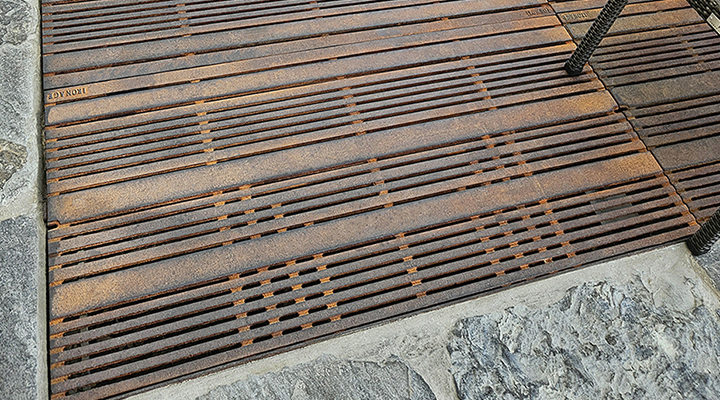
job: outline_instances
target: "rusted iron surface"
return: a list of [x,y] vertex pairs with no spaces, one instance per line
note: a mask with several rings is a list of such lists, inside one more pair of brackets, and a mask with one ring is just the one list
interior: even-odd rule
[[[54,398],[92,399],[122,396],[203,371],[248,360],[351,329],[477,295],[548,274],[685,238],[698,227],[660,165],[673,169],[671,180],[704,184],[682,188],[686,194],[714,185],[720,168],[712,151],[697,151],[687,139],[668,142],[685,150],[663,156],[663,147],[642,142],[697,128],[697,137],[714,144],[717,96],[709,79],[695,87],[669,67],[657,86],[653,77],[625,81],[609,67],[597,70],[612,94],[590,67],[573,79],[561,69],[581,28],[601,1],[546,2],[539,0],[445,1],[401,0],[366,2],[336,1],[142,1],[43,2],[49,241],[51,391]],[[611,39],[621,52],[600,48],[592,63],[647,57],[634,64],[639,74],[656,74],[643,66],[654,59],[668,63],[652,46],[689,51],[680,34],[711,47],[716,44],[682,1],[630,3],[624,16],[654,26],[655,34],[640,39],[652,44],[638,51],[633,35],[646,35],[621,26]],[[675,115],[680,111],[694,113],[701,124]],[[693,49],[708,67],[711,55]]]
[[[669,0],[630,4],[590,61],[595,71],[617,100],[640,137],[656,158],[699,222],[706,220],[720,205],[720,179],[717,174],[717,166],[720,162],[720,37],[685,1]],[[599,9],[598,3],[572,2],[550,2],[574,37],[581,38]]]

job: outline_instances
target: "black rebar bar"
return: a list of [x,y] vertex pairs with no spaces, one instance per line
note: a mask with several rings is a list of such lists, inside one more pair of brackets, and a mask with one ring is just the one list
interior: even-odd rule
[[714,243],[720,239],[720,209],[718,209],[709,220],[704,223],[701,227],[686,243],[692,254],[698,256],[706,253],[710,250]]
[[583,68],[615,21],[629,0],[609,0],[604,7],[569,60],[566,63],[564,67],[568,74],[572,76],[576,76],[582,73]]

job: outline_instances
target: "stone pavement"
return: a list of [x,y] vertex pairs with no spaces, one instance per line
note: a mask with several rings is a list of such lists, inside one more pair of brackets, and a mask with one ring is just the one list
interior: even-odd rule
[[711,272],[707,273],[689,253],[683,243],[559,275],[484,297],[357,332],[226,370],[135,396],[132,400],[173,399],[441,399],[710,399],[720,393],[720,304],[718,275],[720,246],[716,245],[711,254],[698,261]]
[[47,397],[45,290],[45,232],[43,218],[41,146],[40,132],[41,124],[41,111],[39,3],[25,0],[0,0],[0,281],[2,285],[0,292],[0,341],[3,347],[0,353],[0,399],[41,399]]

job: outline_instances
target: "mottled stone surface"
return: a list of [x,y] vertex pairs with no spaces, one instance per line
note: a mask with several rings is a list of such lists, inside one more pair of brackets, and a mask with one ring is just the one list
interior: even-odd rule
[[38,316],[43,314],[39,307],[40,301],[39,297],[40,290],[37,269],[45,254],[40,254],[38,245],[30,245],[38,240],[38,222],[28,217],[18,217],[0,222],[0,281],[2,285],[0,292],[0,344],[3,348],[0,352],[0,399],[33,399],[43,397],[46,389],[37,385],[38,357],[45,357],[41,354],[38,331],[40,322]]
[[26,2],[18,0],[0,0],[0,44],[7,43],[17,45],[26,40],[32,29],[32,10]]
[[27,0],[0,0],[0,220],[16,217],[20,215],[38,215],[41,210],[42,189],[41,146],[40,132],[42,113],[42,99],[40,77],[40,43],[38,15],[39,2]]
[[462,320],[455,326],[449,347],[453,372],[459,399],[717,399],[720,392],[720,316],[693,293],[695,304],[674,304],[663,301],[660,305],[638,277],[623,285],[614,285],[604,282],[585,284],[569,289],[562,300],[549,306],[534,310],[524,305],[509,308],[502,313],[494,313]]
[[716,289],[720,291],[720,242],[716,242],[708,253],[705,254],[696,258],[701,267],[703,267],[715,285]]
[[10,178],[27,160],[27,154],[25,146],[19,145],[0,138],[0,190]]
[[314,361],[286,368],[276,373],[269,373],[227,385],[221,386],[198,398],[198,400],[228,400],[232,399],[273,400],[327,400],[332,399],[357,400],[435,400],[434,395],[423,378],[397,358],[387,360],[382,363],[342,360],[332,356],[324,355]]

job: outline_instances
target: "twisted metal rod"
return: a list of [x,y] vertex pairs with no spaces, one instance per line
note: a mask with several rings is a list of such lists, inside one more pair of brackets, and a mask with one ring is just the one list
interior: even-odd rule
[[701,227],[686,243],[692,254],[698,256],[706,253],[710,250],[714,243],[720,239],[720,209],[718,209],[709,220],[704,223]]
[[609,0],[604,7],[569,60],[566,62],[564,67],[568,74],[572,76],[576,76],[581,74],[584,66],[592,55],[598,46],[628,2],[628,0]]

